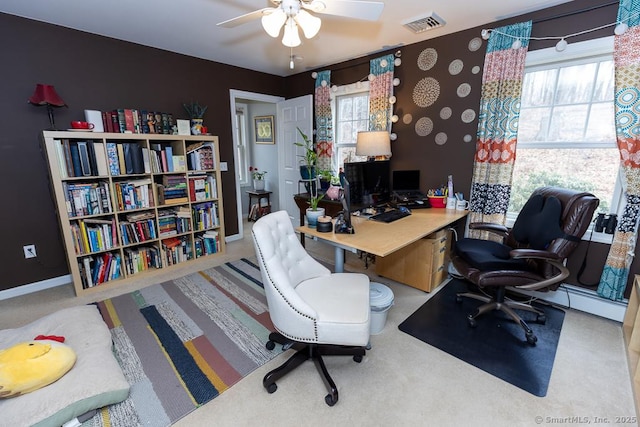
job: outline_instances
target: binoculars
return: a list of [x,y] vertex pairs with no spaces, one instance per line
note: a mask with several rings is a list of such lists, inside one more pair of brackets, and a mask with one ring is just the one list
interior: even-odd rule
[[603,213],[599,213],[595,221],[595,231],[598,232],[603,232],[603,231],[607,234],[613,234],[616,228],[617,224],[617,214],[611,214],[607,215]]

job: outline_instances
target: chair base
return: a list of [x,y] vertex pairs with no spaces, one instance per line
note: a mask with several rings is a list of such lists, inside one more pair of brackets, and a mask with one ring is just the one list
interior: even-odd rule
[[460,303],[463,297],[471,298],[485,303],[477,308],[475,312],[467,316],[470,327],[476,327],[477,323],[476,318],[485,313],[496,310],[501,311],[508,315],[513,321],[521,326],[525,333],[525,337],[528,343],[532,345],[536,344],[537,338],[529,326],[513,309],[520,309],[536,313],[536,323],[545,324],[546,318],[544,312],[529,305],[515,301],[506,301],[505,297],[506,291],[506,287],[498,287],[494,297],[487,296],[469,292],[458,293],[455,300]]
[[263,380],[263,386],[270,393],[274,393],[277,389],[276,381],[278,380],[310,358],[313,360],[329,392],[325,397],[326,405],[333,406],[338,402],[338,390],[325,365],[322,356],[337,355],[346,355],[353,356],[354,361],[360,364],[366,352],[365,347],[304,343],[290,340],[279,333],[274,332],[269,335],[269,340],[266,345],[267,349],[271,350],[275,347],[275,343],[282,344],[284,349],[292,348],[296,351],[289,359],[280,366],[266,374]]

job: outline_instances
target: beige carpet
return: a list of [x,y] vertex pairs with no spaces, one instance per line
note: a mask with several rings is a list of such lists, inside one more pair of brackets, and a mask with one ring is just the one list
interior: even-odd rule
[[[395,303],[389,312],[385,329],[371,339],[373,347],[359,365],[347,357],[326,358],[327,366],[338,386],[341,398],[336,406],[330,408],[324,403],[325,387],[313,363],[309,362],[278,382],[278,390],[270,395],[262,387],[261,378],[289,356],[285,353],[252,373],[220,396],[179,421],[175,426],[326,426],[330,425],[359,426],[464,426],[533,426],[576,422],[577,417],[587,417],[596,426],[595,417],[608,418],[612,426],[616,417],[636,417],[620,323],[567,309],[547,396],[543,398],[536,397],[397,330],[397,326],[429,298],[429,294],[376,276],[373,271],[364,270],[364,263],[355,254],[347,253],[347,267],[351,270],[363,270],[374,280],[387,284],[394,291]],[[4,328],[21,325],[60,308],[106,298],[151,284],[142,282],[87,297],[76,298],[70,285],[0,302],[0,326]],[[245,224],[245,239],[227,244],[227,252],[216,263],[254,254],[248,233],[250,225]],[[332,247],[308,240],[307,249],[318,258],[332,259]],[[189,270],[177,270],[171,273],[171,277],[179,277]],[[189,269],[202,269],[204,265],[191,265]]]

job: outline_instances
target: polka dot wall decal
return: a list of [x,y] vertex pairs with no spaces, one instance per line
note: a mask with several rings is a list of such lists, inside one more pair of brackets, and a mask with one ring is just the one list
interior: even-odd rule
[[478,74],[480,71],[480,67],[476,65],[476,66],[473,67],[471,71],[472,71],[473,74]]
[[458,59],[457,59],[453,61],[452,61],[449,66],[449,72],[451,75],[455,75],[459,74],[462,70],[464,65],[462,60]]
[[438,55],[436,50],[432,48],[427,48],[422,51],[419,56],[417,62],[418,67],[422,70],[426,71],[430,69],[435,65],[437,61]]
[[475,119],[476,115],[475,111],[472,109],[466,109],[461,115],[461,120],[465,123],[470,123]]
[[468,143],[472,141],[472,136],[469,134],[467,134],[463,137],[463,141]]
[[404,115],[402,120],[404,124],[410,124],[413,120],[412,114],[408,113]]
[[448,138],[447,134],[443,132],[439,132],[435,137],[435,141],[437,145],[444,145],[446,142]]
[[419,80],[413,90],[413,100],[416,105],[420,107],[427,107],[433,104],[438,98],[440,94],[440,84],[436,79],[429,77]]
[[470,94],[471,90],[471,86],[467,83],[462,83],[464,84],[459,85],[457,89],[457,95],[462,98],[467,96]]
[[482,42],[481,38],[477,37],[476,37],[469,41],[468,48],[471,52],[476,51],[482,46]]
[[452,109],[449,107],[445,107],[441,109],[440,114],[440,118],[444,120],[448,119],[451,117],[452,113]]
[[419,136],[426,136],[430,134],[432,132],[433,128],[433,122],[430,118],[426,117],[422,117],[416,121],[415,128],[416,134]]

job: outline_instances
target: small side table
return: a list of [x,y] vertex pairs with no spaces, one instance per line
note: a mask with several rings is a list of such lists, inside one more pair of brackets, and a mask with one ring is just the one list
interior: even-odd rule
[[[246,190],[249,197],[249,202],[248,221],[255,221],[262,216],[267,214],[271,212],[270,197],[272,193],[271,191],[257,190]],[[255,197],[257,199],[257,203],[253,205],[252,201]],[[266,205],[262,206],[262,200],[266,198]]]

